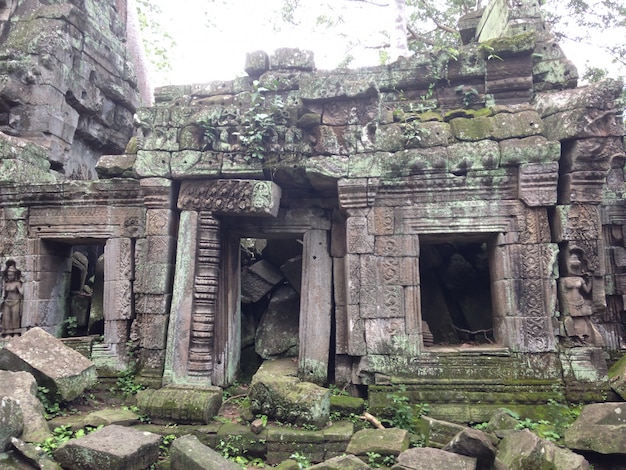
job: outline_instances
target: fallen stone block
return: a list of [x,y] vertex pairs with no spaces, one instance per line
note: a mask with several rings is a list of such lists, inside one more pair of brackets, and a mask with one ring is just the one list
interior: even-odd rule
[[609,369],[608,374],[610,386],[622,399],[626,400],[626,355],[625,355],[618,361]]
[[299,319],[300,297],[292,287],[284,285],[280,287],[273,293],[267,309],[261,319],[256,332],[255,352],[264,359],[280,357],[298,357],[299,345]]
[[194,435],[185,435],[174,440],[170,448],[170,466],[171,470],[241,470],[240,466],[226,459],[217,452],[204,445]]
[[564,441],[566,446],[572,449],[584,451],[591,451],[603,454],[626,454],[626,403],[604,403],[592,404],[584,406],[578,418],[564,433]]
[[559,447],[551,442],[540,438],[525,428],[524,430],[512,432],[503,438],[498,447],[497,459],[511,470],[550,468],[568,470],[589,470],[589,464],[585,458],[567,449]]
[[345,456],[341,456],[335,457],[319,464],[307,468],[312,470],[367,470],[372,468],[354,455],[347,455]]
[[20,436],[24,427],[23,413],[18,401],[10,397],[2,397],[0,400],[0,453],[5,451],[11,446],[11,439]]
[[357,432],[353,435],[347,447],[346,452],[350,454],[365,456],[372,451],[383,456],[392,455],[397,456],[409,448],[409,433],[405,430],[398,428],[390,428],[388,429],[364,429]]
[[443,448],[460,432],[467,428],[466,426],[442,420],[438,420],[427,416],[421,416],[416,424],[417,433],[422,435],[424,441],[426,446],[438,448]]
[[283,280],[283,275],[276,267],[266,260],[262,260],[242,270],[241,279],[241,299],[242,303],[252,303],[256,302],[266,295],[272,289]]
[[297,425],[310,424],[323,428],[328,421],[330,412],[330,394],[329,390],[309,382],[302,382],[297,376],[297,364],[289,358],[277,360],[265,361],[253,377],[248,395],[250,400],[252,413],[265,415],[276,420]]
[[12,438],[11,443],[14,449],[26,460],[32,463],[37,468],[44,470],[63,470],[61,466],[56,463],[46,452],[43,448],[36,444],[28,443],[16,438]]
[[137,404],[141,411],[155,419],[170,422],[189,424],[208,424],[218,412],[222,402],[222,390],[218,387],[188,388],[173,386],[167,386],[157,390],[146,389],[136,393]]
[[81,354],[66,346],[58,339],[40,328],[33,328],[19,337],[13,338],[0,352],[0,369],[12,371],[23,371],[31,373],[36,379],[38,385],[47,387],[54,393],[58,393],[63,400],[70,401],[81,395],[87,389],[94,386],[97,380],[96,366]]
[[60,463],[63,468],[71,470],[143,470],[149,467],[158,460],[159,446],[162,437],[156,434],[116,425],[111,425],[77,439],[73,439],[62,444],[54,453],[54,458]]
[[30,374],[26,372],[15,372],[0,370],[0,397],[10,397],[18,402],[23,416],[23,430],[21,434],[21,440],[28,442],[42,442],[52,435],[48,427],[47,421],[44,416],[45,411],[43,405],[37,397],[37,383],[34,377]]
[[439,449],[424,447],[426,448],[411,448],[401,453],[392,467],[392,470],[430,470],[435,469],[458,470],[476,470],[476,458],[456,454]]
[[475,429],[467,428],[457,434],[442,450],[458,454],[476,458],[477,462],[477,470],[491,470],[494,462],[497,450],[494,444],[487,434]]

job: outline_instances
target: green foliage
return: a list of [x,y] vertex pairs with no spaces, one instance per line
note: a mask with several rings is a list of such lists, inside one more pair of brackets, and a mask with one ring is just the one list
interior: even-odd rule
[[469,108],[470,107],[478,102],[478,97],[479,95],[477,90],[473,87],[462,85],[458,85],[455,89],[456,94],[461,96],[461,99],[465,108]]
[[167,31],[163,23],[165,20],[163,12],[158,4],[149,0],[137,0],[136,4],[138,17],[144,48],[152,66],[156,71],[167,72],[171,71],[171,54],[176,43],[173,38]]
[[391,405],[387,406],[384,413],[386,417],[384,421],[393,427],[404,429],[411,432],[414,432],[414,420],[427,413],[429,408],[428,404],[411,404],[408,396],[406,396],[406,385],[400,385],[397,392],[387,394],[387,398],[391,401]]
[[38,386],[37,395],[38,399],[42,404],[44,408],[44,415],[47,420],[49,420],[55,417],[65,415],[65,413],[61,406],[61,396],[57,393],[53,393],[46,387],[42,386]]
[[266,155],[274,151],[271,144],[276,142],[278,137],[278,126],[286,124],[287,120],[284,111],[284,104],[281,97],[277,96],[270,104],[266,103],[266,98],[265,93],[272,90],[260,86],[257,80],[253,84],[254,91],[250,94],[251,102],[249,108],[245,110],[240,119],[239,131],[234,133],[244,150],[244,159],[249,160],[254,159],[262,161],[266,159]]
[[74,432],[69,424],[56,427],[53,431],[53,435],[38,445],[51,457],[52,457],[55,450],[61,445],[71,439],[83,437],[85,435],[103,428],[103,424],[97,427],[88,426],[83,429],[79,429]]
[[396,462],[395,456],[391,455],[386,455],[384,456],[376,452],[367,452],[366,454],[368,459],[368,463],[371,468],[388,468],[393,466]]
[[330,384],[328,387],[331,394],[331,396],[349,396],[349,394],[345,387],[341,388],[341,389],[334,384]]
[[132,368],[128,368],[120,374],[116,382],[115,386],[111,388],[111,392],[121,392],[124,397],[126,398],[136,394],[139,391],[144,389],[144,386],[135,382],[135,373]]
[[311,466],[310,457],[306,455],[296,451],[290,455],[290,459],[293,459],[298,465],[299,469],[303,469],[307,468]]
[[221,441],[216,446],[216,450],[220,452],[224,458],[230,460],[243,468],[247,468],[248,466],[259,467],[264,467],[266,466],[262,459],[256,458],[250,458],[246,455],[247,451],[245,448],[242,435],[230,435],[228,438],[219,440]]
[[76,336],[78,326],[77,322],[77,318],[72,316],[73,317],[67,317],[64,321],[63,319],[62,325],[65,332],[65,336],[67,337],[71,337]]
[[172,434],[162,436],[161,441],[159,445],[159,455],[161,459],[165,458],[169,455],[170,447],[172,443],[176,438],[176,436]]

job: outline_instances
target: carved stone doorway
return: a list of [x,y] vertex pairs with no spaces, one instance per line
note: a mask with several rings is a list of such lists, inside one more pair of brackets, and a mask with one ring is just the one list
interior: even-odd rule
[[494,343],[492,298],[490,272],[489,244],[493,240],[485,234],[481,235],[458,234],[460,235],[430,236],[420,238],[420,271],[422,320],[427,323],[432,334],[435,346],[452,345],[485,345]]

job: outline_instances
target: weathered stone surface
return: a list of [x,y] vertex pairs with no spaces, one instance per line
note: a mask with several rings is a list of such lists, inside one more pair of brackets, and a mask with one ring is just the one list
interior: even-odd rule
[[512,470],[521,470],[529,468],[547,468],[579,470],[588,470],[589,464],[585,458],[567,449],[556,446],[554,443],[540,438],[525,428],[524,430],[510,433],[503,438],[498,447],[497,458]]
[[408,449],[409,445],[409,435],[407,431],[399,428],[390,428],[388,429],[364,429],[357,432],[353,435],[345,452],[351,454],[366,456],[368,452],[374,452],[383,455],[393,455],[397,456]]
[[471,457],[476,458],[476,470],[490,470],[494,462],[497,450],[489,436],[479,430],[468,428],[457,434],[442,450]]
[[626,401],[626,355],[625,355],[618,361],[609,369],[608,374],[609,379],[611,388],[620,396]]
[[301,295],[302,273],[303,264],[302,255],[290,259],[280,266],[280,269],[291,286],[294,288],[298,295]]
[[250,399],[252,413],[264,414],[281,421],[298,424],[313,424],[320,428],[324,427],[327,423],[330,411],[330,392],[324,388],[308,382],[302,382],[297,377],[297,368],[295,363],[290,359],[265,361],[253,377],[248,395]]
[[238,465],[226,459],[219,453],[201,443],[195,435],[186,435],[175,439],[170,448],[170,452],[171,470],[236,470],[240,468]]
[[137,395],[137,404],[143,412],[155,418],[165,421],[172,421],[182,423],[189,423],[208,424],[217,413],[221,405],[222,393],[220,387],[207,387],[185,388],[170,385],[157,390],[147,389],[140,391]]
[[45,386],[54,392],[58,392],[64,400],[71,400],[79,396],[85,390],[95,385],[97,378],[95,365],[81,354],[68,347],[41,328],[33,328],[20,337],[14,339],[4,348],[0,352],[0,368],[15,371],[25,371],[34,375],[41,386]]
[[157,461],[161,437],[156,434],[118,425],[111,425],[77,439],[73,439],[64,443],[54,451],[54,457],[64,468],[73,469],[97,470],[105,468],[113,470],[141,470],[147,468]]
[[430,448],[413,448],[404,451],[398,457],[396,463],[391,468],[394,470],[429,470],[435,468],[454,470],[472,470],[476,469],[476,459],[471,457],[456,454],[438,449]]
[[279,283],[283,280],[283,276],[277,267],[266,260],[261,260],[247,267],[242,270],[241,281],[241,297],[243,303],[253,303],[258,301]]
[[42,442],[47,438],[51,436],[51,434],[44,416],[44,408],[37,396],[37,383],[34,377],[30,374],[26,372],[13,372],[0,370],[0,397],[9,397],[18,403],[23,417],[23,429],[21,433],[21,439],[27,442]]
[[12,438],[11,443],[14,449],[26,459],[34,464],[41,470],[62,470],[62,467],[55,462],[43,449],[42,447],[36,444],[28,443],[16,438]]
[[295,290],[289,286],[281,286],[273,293],[267,309],[261,318],[256,333],[255,350],[263,359],[270,359],[278,357],[294,357],[298,355],[299,337],[299,316],[300,298]]
[[372,468],[354,455],[347,455],[345,456],[340,456],[329,459],[322,463],[314,465],[307,468],[318,470],[366,470]]
[[602,454],[626,454],[626,403],[598,403],[584,406],[577,420],[565,431],[564,440],[567,447],[577,450],[596,452]]
[[4,452],[9,448],[12,438],[21,436],[24,426],[24,418],[19,401],[11,397],[3,396],[5,397],[0,398],[0,451]]
[[100,178],[123,177],[135,177],[135,174],[133,170],[133,166],[136,159],[136,155],[103,155],[98,161],[95,168],[97,173]]
[[293,69],[309,71],[313,70],[315,67],[313,52],[305,50],[290,48],[281,48],[274,51],[269,60],[271,70],[286,70]]
[[431,447],[443,448],[451,442],[458,433],[464,431],[466,427],[458,424],[436,419],[426,416],[421,416],[416,426],[420,434],[424,436],[426,444]]

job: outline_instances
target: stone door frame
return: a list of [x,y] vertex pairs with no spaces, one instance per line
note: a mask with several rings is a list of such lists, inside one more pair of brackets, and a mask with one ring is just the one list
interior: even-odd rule
[[103,299],[104,323],[104,338],[102,343],[93,345],[92,360],[100,368],[106,368],[120,372],[130,364],[125,345],[129,338],[130,323],[135,316],[133,305],[133,285],[135,274],[134,250],[135,240],[143,235],[145,211],[140,207],[74,206],[30,207],[28,223],[30,253],[32,257],[27,269],[31,272],[33,281],[27,289],[24,310],[27,314],[26,327],[38,326],[55,329],[63,319],[55,297],[59,295],[56,289],[58,284],[57,273],[64,262],[69,265],[69,257],[57,255],[52,244],[73,245],[97,244],[104,246],[104,294]]

